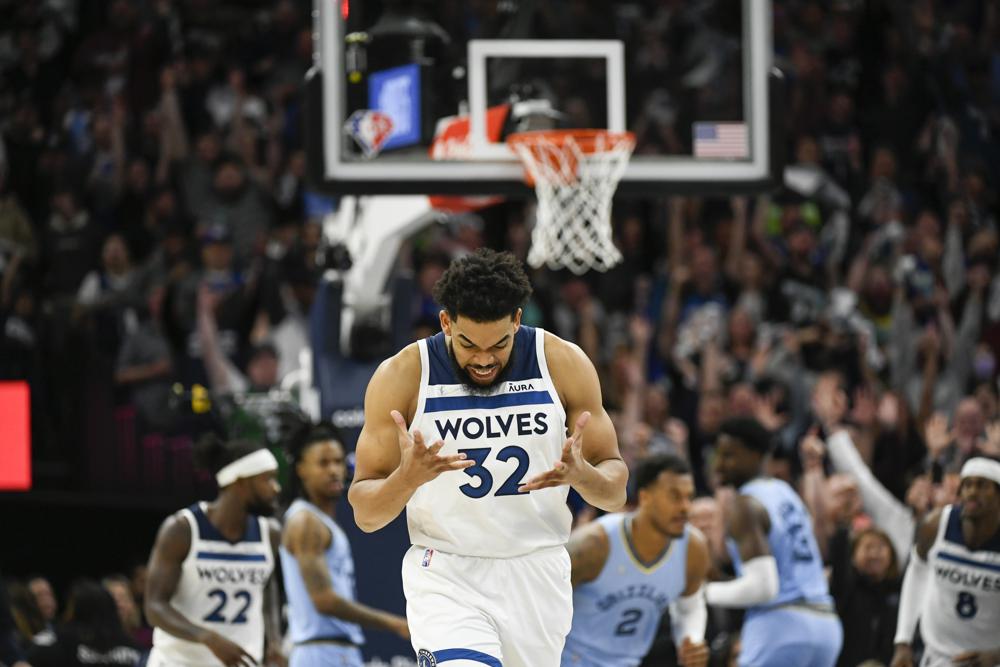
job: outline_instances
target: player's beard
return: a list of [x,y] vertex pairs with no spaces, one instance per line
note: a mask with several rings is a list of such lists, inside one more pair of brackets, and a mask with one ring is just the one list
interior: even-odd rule
[[270,517],[276,513],[277,508],[274,502],[269,502],[259,499],[254,499],[247,507],[247,511],[252,514],[257,516]]
[[506,364],[499,370],[495,378],[488,384],[483,384],[476,382],[466,369],[461,366],[455,356],[452,345],[449,341],[448,347],[449,357],[455,376],[468,392],[475,395],[491,395],[495,390],[506,378],[509,374],[512,359],[515,352],[514,341],[511,345],[511,353]]

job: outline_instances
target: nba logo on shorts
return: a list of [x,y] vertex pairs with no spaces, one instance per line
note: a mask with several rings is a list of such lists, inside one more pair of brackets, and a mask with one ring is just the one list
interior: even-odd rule
[[[426,548],[422,559],[421,566],[426,568],[430,565],[432,557],[434,552],[432,548]],[[433,663],[427,663],[430,664],[435,664]]]
[[425,649],[419,649],[417,656],[417,667],[435,667],[437,663],[436,659],[430,651]]

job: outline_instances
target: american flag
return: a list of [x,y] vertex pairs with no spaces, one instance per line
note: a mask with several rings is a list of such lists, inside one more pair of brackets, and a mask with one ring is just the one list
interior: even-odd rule
[[748,157],[748,146],[746,124],[731,122],[724,123],[698,122],[694,124],[694,157],[699,158],[735,158],[739,159]]

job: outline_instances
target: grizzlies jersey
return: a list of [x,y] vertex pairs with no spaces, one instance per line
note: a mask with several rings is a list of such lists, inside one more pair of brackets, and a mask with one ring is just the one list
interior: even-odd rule
[[[191,529],[191,547],[183,563],[177,588],[170,602],[177,611],[194,624],[214,631],[239,645],[259,663],[262,659],[264,646],[263,608],[263,594],[274,566],[274,558],[266,519],[252,515],[248,517],[244,535],[240,541],[233,543],[226,540],[205,514],[205,504],[196,504],[182,511]],[[154,647],[150,663],[183,667],[202,667],[222,664],[206,646],[177,638],[156,627],[153,638]]]
[[653,641],[663,613],[669,604],[681,596],[685,588],[689,527],[685,525],[684,536],[671,540],[666,550],[651,563],[642,563],[631,543],[631,514],[608,514],[597,520],[606,532],[610,547],[605,565],[596,579],[578,586],[573,595],[573,623],[566,642],[562,663],[564,667],[575,665],[606,665],[610,667],[633,667],[640,664]]
[[997,633],[1000,628],[1000,531],[974,552],[965,545],[961,521],[962,509],[960,504],[943,508],[937,536],[928,554],[928,562],[933,580],[928,587],[920,617],[920,627],[923,638],[928,647],[938,653],[950,656],[969,650],[989,650],[998,645]]
[[518,486],[535,475],[550,470],[559,459],[566,436],[566,414],[550,376],[544,354],[544,331],[522,325],[515,335],[512,352],[502,382],[489,394],[471,392],[457,380],[443,332],[419,342],[421,376],[417,408],[409,431],[420,430],[427,445],[443,439],[442,456],[462,452],[476,464],[464,470],[446,472],[419,487],[407,504],[407,518],[411,543],[454,554],[494,558],[516,557],[567,542],[572,519],[566,503],[568,486],[519,493]]
[[[804,603],[823,605],[832,604],[820,554],[813,531],[811,517],[797,493],[786,482],[775,479],[756,479],[743,485],[738,492],[756,500],[768,511],[771,526],[767,537],[771,552],[776,561],[780,585],[778,596],[764,605],[749,608],[748,614],[792,603]],[[742,563],[735,543],[731,540],[726,541],[738,576],[742,574]]]
[[[279,551],[288,606],[289,635],[292,642],[296,644],[310,641],[331,639],[361,645],[364,641],[362,630],[358,624],[320,613],[315,609],[302,578],[296,558],[282,546]],[[321,520],[331,534],[331,543],[324,556],[334,593],[344,599],[356,601],[356,594],[353,559],[350,545],[344,532],[328,515],[311,503],[297,498],[284,515],[284,522],[300,511],[311,512]]]

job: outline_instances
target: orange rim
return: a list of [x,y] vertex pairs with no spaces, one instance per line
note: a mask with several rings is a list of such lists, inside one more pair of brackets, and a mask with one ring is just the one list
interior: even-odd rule
[[590,154],[598,152],[598,137],[604,137],[609,140],[600,146],[600,150],[606,150],[623,140],[634,142],[635,138],[633,132],[618,132],[600,129],[569,129],[567,130],[539,130],[515,133],[508,136],[506,142],[512,145],[519,144],[533,146],[543,141],[547,141],[558,146],[563,146],[568,138],[572,138],[583,153]]

